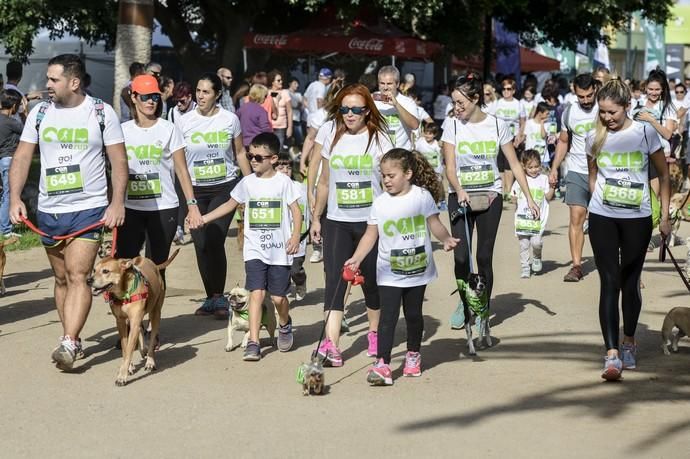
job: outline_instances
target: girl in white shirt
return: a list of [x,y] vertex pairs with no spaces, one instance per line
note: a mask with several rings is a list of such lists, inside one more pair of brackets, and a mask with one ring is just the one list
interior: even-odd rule
[[[593,194],[589,204],[589,234],[596,266],[600,277],[599,319],[607,351],[602,377],[607,380],[619,379],[623,369],[634,369],[636,352],[635,333],[641,308],[640,277],[653,227],[649,187],[649,168],[652,163],[659,173],[661,189],[661,219],[659,228],[663,238],[671,232],[668,217],[670,190],[669,174],[662,147],[653,129],[629,118],[627,114],[631,98],[630,90],[620,79],[614,78],[607,82],[597,93],[599,112],[595,129],[586,137],[585,148],[588,158],[590,190]],[[622,346],[619,340],[619,297],[622,297],[623,333]]]
[[143,242],[148,241],[147,254],[157,265],[167,260],[176,229],[179,202],[174,183],[178,180],[188,205],[188,219],[195,224],[200,224],[201,215],[195,203],[193,188],[186,163],[184,150],[185,144],[182,135],[171,122],[160,118],[162,111],[161,95],[157,80],[152,75],[139,75],[132,80],[132,95],[133,119],[122,124],[128,161],[129,175],[125,205],[125,222],[118,233],[117,254],[118,258],[133,258],[139,255]]
[[431,244],[430,233],[442,242],[445,251],[450,251],[459,243],[459,239],[452,238],[439,219],[439,211],[436,204],[444,192],[433,169],[420,153],[397,148],[385,154],[381,160],[381,167],[383,182],[386,191],[375,200],[368,218],[368,226],[352,257],[343,264],[355,271],[378,242],[378,251],[376,276],[381,302],[381,316],[378,327],[378,345],[376,355],[377,360],[368,372],[367,381],[373,385],[393,385],[392,372],[390,366],[395,330],[402,302],[407,328],[408,338],[403,375],[413,377],[421,376],[421,360],[420,349],[423,331],[422,305],[427,284],[437,277]]

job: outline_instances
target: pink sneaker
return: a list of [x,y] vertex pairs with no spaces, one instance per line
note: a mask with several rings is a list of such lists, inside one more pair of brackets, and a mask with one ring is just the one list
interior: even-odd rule
[[408,351],[405,357],[405,362],[403,372],[403,376],[408,377],[417,377],[421,376],[421,356],[419,352],[412,352]]
[[369,370],[367,374],[367,381],[370,385],[377,386],[393,385],[392,372],[389,365],[384,363],[383,359],[379,358],[373,365]]
[[371,331],[367,334],[368,343],[367,356],[370,357],[376,357],[377,355],[378,341],[377,336],[377,332]]
[[323,363],[327,366],[336,367],[343,367],[343,360],[341,352],[331,341],[330,347],[327,353],[325,362]]

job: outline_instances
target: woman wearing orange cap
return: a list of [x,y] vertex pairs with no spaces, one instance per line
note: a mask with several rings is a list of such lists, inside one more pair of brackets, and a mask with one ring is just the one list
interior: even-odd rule
[[152,75],[139,75],[131,83],[132,94],[133,119],[122,124],[128,160],[129,176],[125,206],[126,211],[125,224],[120,229],[117,244],[117,257],[130,258],[138,256],[144,242],[148,240],[147,255],[158,265],[167,259],[176,230],[179,203],[175,188],[176,177],[187,201],[189,221],[201,221],[201,215],[197,207],[191,180],[186,164],[184,148],[185,144],[183,136],[173,123],[161,118],[163,106],[157,80]]

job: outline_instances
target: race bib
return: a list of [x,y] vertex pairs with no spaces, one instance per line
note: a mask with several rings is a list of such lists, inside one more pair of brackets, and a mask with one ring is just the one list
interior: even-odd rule
[[388,133],[392,144],[395,145],[396,139],[396,131],[400,128],[401,124],[400,117],[396,114],[392,114],[394,115],[389,115],[385,116],[388,127]]
[[428,258],[424,246],[420,246],[415,248],[395,249],[391,249],[390,260],[391,269],[394,274],[403,275],[413,275],[420,274],[425,272],[428,264]]
[[160,177],[158,173],[150,173],[148,174],[130,174],[128,183],[127,192],[128,199],[135,200],[152,199],[162,197]]
[[373,189],[370,181],[364,182],[336,182],[336,201],[339,208],[344,209],[354,209],[371,207],[373,200]]
[[82,192],[83,190],[83,180],[79,164],[63,166],[52,168],[47,168],[45,172],[46,180],[46,190],[48,196],[52,196]]
[[635,210],[640,210],[644,193],[644,184],[628,180],[607,178],[603,190],[603,204],[612,207]]
[[196,161],[193,162],[193,173],[196,183],[202,183],[217,182],[225,179],[227,175],[227,167],[224,158],[215,158]]
[[535,219],[529,214],[516,214],[515,221],[515,230],[516,234],[521,235],[527,235],[527,236],[539,234],[541,233],[542,225],[540,219]]
[[255,230],[260,230],[265,229],[272,230],[280,228],[282,220],[282,199],[265,199],[261,200],[249,200],[249,228]]
[[493,186],[495,179],[494,171],[492,165],[488,164],[481,165],[461,166],[458,174],[458,178],[463,188],[468,190],[485,188]]

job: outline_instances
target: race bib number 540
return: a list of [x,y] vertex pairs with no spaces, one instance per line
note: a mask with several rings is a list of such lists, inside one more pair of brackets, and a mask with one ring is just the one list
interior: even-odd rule
[[194,177],[197,183],[217,182],[226,178],[227,173],[227,169],[225,161],[223,158],[214,158],[212,159],[194,161],[193,168]]

